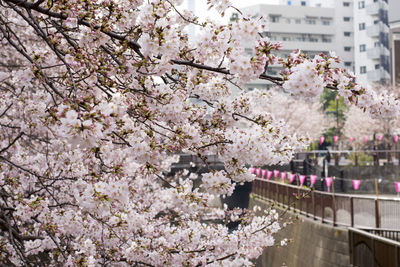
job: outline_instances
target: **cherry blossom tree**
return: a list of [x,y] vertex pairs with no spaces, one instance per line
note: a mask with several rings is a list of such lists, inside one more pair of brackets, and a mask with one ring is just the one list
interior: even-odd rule
[[[288,59],[277,58],[273,53],[281,47],[262,36],[266,29],[265,20],[240,14],[238,20],[226,24],[210,21],[203,21],[179,7],[181,0],[104,0],[60,1],[0,0],[0,85],[1,91],[0,104],[0,263],[11,266],[247,266],[262,253],[263,249],[274,244],[273,234],[280,229],[277,213],[270,209],[257,217],[253,211],[217,209],[210,205],[212,198],[230,194],[237,183],[254,180],[245,164],[257,165],[287,163],[294,152],[307,146],[307,139],[292,134],[286,125],[269,114],[256,112],[257,105],[268,100],[268,93],[255,90],[234,95],[228,84],[240,85],[256,78],[270,81],[282,87],[296,99],[317,97],[325,87],[335,90],[348,101],[376,116],[397,116],[399,103],[389,94],[379,94],[360,86],[352,75],[331,65],[338,60],[335,55],[310,58],[296,50]],[[177,161],[176,152],[195,155],[203,159],[209,154],[216,154],[226,167],[224,171],[213,170],[203,175],[201,188],[194,188],[192,180],[187,176],[168,177],[170,164]],[[232,4],[227,0],[208,0],[208,5],[223,15]],[[269,64],[280,64],[286,69],[282,75],[274,77],[266,74]],[[197,40],[189,40],[186,29],[191,24],[196,25],[198,32]],[[254,42],[254,57],[246,56],[244,49],[248,41]],[[226,225],[232,221],[240,221],[238,228],[229,229]],[[212,223],[217,218],[224,223]]]
[[[348,138],[353,137],[354,141],[351,143],[357,148],[362,148],[365,144],[365,136],[370,142],[375,134],[375,136],[379,135],[386,136],[386,143],[393,144],[393,135],[398,135],[400,132],[400,121],[397,117],[381,118],[374,118],[365,113],[361,110],[353,106],[352,105],[346,113],[345,112],[346,120],[344,127],[344,133]],[[390,87],[375,86],[374,88],[378,93],[388,91],[398,95],[398,89]]]
[[312,140],[317,140],[331,124],[333,124],[331,119],[323,113],[321,103],[316,99],[313,101],[297,100],[282,92],[275,90],[271,90],[270,95],[266,103],[261,106],[259,112],[272,114],[275,119],[281,119],[286,123],[292,134],[298,134],[302,136],[308,136]]
[[374,134],[384,131],[382,130],[380,120],[372,118],[356,107],[352,106],[345,114],[346,118],[346,121],[343,128],[345,136],[349,138],[352,137],[355,139],[351,144],[357,148],[365,147],[364,140],[365,135],[370,141]]

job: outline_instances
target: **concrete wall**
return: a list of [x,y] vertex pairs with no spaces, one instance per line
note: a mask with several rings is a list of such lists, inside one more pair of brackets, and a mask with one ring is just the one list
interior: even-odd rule
[[[263,254],[256,262],[256,266],[263,267],[279,267],[283,266],[294,267],[346,267],[350,266],[349,250],[348,243],[348,233],[346,229],[331,226],[317,222],[305,217],[300,216],[304,221],[299,221],[278,232],[275,236],[278,244],[284,238],[294,239],[287,247],[280,248],[276,247],[267,248]],[[269,203],[258,198],[251,197],[249,207],[251,210],[255,204],[259,206],[265,210],[269,205]],[[287,213],[287,216],[293,216],[293,213]]]

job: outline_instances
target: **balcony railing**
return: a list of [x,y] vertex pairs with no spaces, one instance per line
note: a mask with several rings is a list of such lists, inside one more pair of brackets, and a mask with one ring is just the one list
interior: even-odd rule
[[390,79],[390,74],[382,68],[381,68],[379,69],[378,69],[370,71],[367,72],[367,77],[369,81],[373,82],[377,82],[382,80],[386,80]]
[[372,15],[370,16],[379,15],[379,10],[384,7],[385,4],[383,2],[379,1],[377,2],[373,2],[375,3],[366,6],[366,11],[367,15]]
[[389,51],[386,48],[382,47],[375,47],[367,50],[367,55],[368,59],[380,59],[380,56],[383,55],[387,56],[389,55]]
[[367,35],[370,37],[379,37],[379,34],[382,32],[387,32],[389,30],[388,27],[381,22],[379,22],[371,26],[367,27]]

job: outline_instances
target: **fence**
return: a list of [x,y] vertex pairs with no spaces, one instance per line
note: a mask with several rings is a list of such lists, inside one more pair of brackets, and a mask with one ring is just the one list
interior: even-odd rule
[[[303,214],[316,220],[334,225],[340,225],[368,229],[378,228],[388,230],[397,230],[400,226],[400,198],[379,197],[339,194],[318,191],[314,191],[296,186],[285,184],[279,182],[256,179],[253,183],[252,192],[262,197],[269,199],[298,210]],[[308,195],[305,197],[299,197],[303,195]]]
[[358,166],[371,166],[394,165],[399,165],[400,154],[400,150],[334,150],[314,150],[316,151],[300,152],[296,154],[296,158],[311,158],[314,165],[319,163],[319,158],[330,158],[330,160],[334,162],[334,165],[339,166],[349,165]]
[[[375,235],[359,229],[349,228],[349,238],[350,260],[352,266],[365,267],[400,267],[400,243],[380,236]],[[398,231],[386,231],[387,233],[391,232],[393,233]]]

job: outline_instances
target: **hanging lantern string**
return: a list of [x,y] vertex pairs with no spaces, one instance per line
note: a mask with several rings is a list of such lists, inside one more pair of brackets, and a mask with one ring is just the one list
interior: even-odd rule
[[[334,176],[327,177],[323,178],[324,177],[319,177],[316,175],[303,175],[296,173],[286,172],[282,172],[277,170],[271,171],[267,170],[263,170],[260,168],[253,168],[255,167],[249,169],[252,174],[256,174],[256,170],[259,169],[260,171],[264,171],[272,174],[273,173],[277,174],[274,178],[279,178],[278,175],[280,172],[282,181],[284,181],[286,177],[286,173],[288,175],[290,183],[294,181],[296,176],[297,177],[299,177],[301,185],[305,182],[307,178],[309,178],[312,185],[318,180],[318,177],[322,182],[323,181],[328,178],[332,178],[332,182],[337,180],[342,181],[347,181],[351,182],[359,180],[364,184],[365,183],[373,183],[375,182],[375,178],[363,179],[358,179],[342,178]],[[400,182],[384,180],[385,179],[380,179],[379,183],[400,183]],[[259,175],[256,176],[260,178],[264,178],[263,177],[259,177]],[[329,184],[328,188],[331,185]],[[293,176],[294,174],[295,176],[294,178]],[[255,171],[252,170],[254,169]]]

